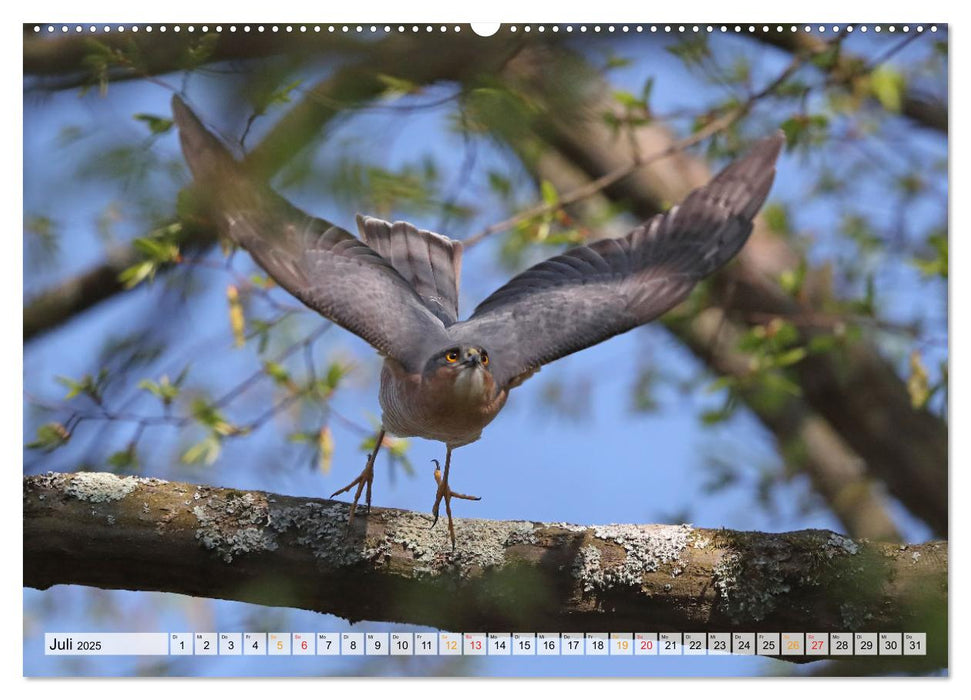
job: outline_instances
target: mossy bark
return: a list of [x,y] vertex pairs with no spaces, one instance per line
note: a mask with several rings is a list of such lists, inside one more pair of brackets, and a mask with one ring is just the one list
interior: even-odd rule
[[444,525],[432,528],[429,515],[376,508],[347,527],[347,503],[98,473],[59,474],[24,477],[24,585],[42,589],[61,584],[169,592],[315,610],[347,618],[416,623],[454,631],[927,631],[944,646],[947,603],[947,542],[904,545],[859,541],[825,530],[772,533],[704,529],[683,525],[622,525],[590,526],[524,521],[456,520],[457,546],[453,551]]

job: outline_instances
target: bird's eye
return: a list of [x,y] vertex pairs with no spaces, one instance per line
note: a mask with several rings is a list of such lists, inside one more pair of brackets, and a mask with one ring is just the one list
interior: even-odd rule
[[481,358],[483,366],[488,366],[489,362],[489,358],[487,353],[483,350],[481,353]]
[[453,350],[446,353],[445,358],[448,363],[455,363],[459,360],[459,355],[458,351]]

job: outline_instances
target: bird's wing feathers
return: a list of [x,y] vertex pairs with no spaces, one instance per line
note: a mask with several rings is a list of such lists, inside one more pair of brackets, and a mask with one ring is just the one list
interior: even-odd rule
[[448,343],[443,322],[427,308],[413,288],[386,259],[345,230],[302,212],[265,186],[250,179],[220,141],[208,131],[177,95],[173,100],[173,110],[185,157],[212,215],[223,232],[251,253],[252,257],[279,284],[311,308],[366,340],[382,353],[395,358],[411,371],[420,371],[426,346]]
[[493,374],[500,386],[515,387],[542,365],[650,321],[684,300],[697,282],[729,261],[744,244],[752,230],[752,219],[764,203],[775,175],[774,165],[785,139],[780,133],[757,144],[750,154],[729,166],[706,185],[690,193],[682,204],[654,217],[622,238],[604,239],[551,258],[519,274],[481,303],[468,321],[450,327],[450,334],[456,339],[479,343],[491,353]]
[[391,223],[372,217],[358,215],[357,222],[360,234],[365,243],[391,263],[403,278],[408,281],[428,308],[447,326],[455,323],[458,315],[458,288],[461,266],[462,244],[439,234],[419,229],[403,221]]

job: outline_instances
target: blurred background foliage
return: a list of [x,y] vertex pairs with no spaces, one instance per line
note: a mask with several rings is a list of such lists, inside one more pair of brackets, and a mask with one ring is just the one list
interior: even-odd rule
[[[258,33],[196,26],[167,31],[88,32],[24,33],[24,471],[101,470],[322,496],[349,481],[373,444],[379,359],[368,347],[299,305],[196,215],[167,105],[179,92],[244,160],[246,167],[304,209],[350,229],[355,211],[410,222],[467,241],[461,307],[467,312],[512,273],[575,244],[624,232],[675,202],[759,138],[781,128],[789,140],[775,188],[743,255],[659,323],[549,368],[513,394],[511,417],[489,429],[480,443],[457,453],[458,477],[485,479],[472,490],[498,506],[462,516],[692,521],[731,527],[786,528],[826,526],[860,537],[910,541],[947,536],[948,272],[947,29],[869,25],[869,31],[659,31],[624,25],[504,27],[489,40],[449,27],[334,31],[299,25]],[[438,447],[389,437],[388,463],[375,488],[376,504],[426,509],[434,495],[428,463]],[[628,483],[638,503],[625,513],[620,495]],[[574,487],[560,494],[551,479]]]

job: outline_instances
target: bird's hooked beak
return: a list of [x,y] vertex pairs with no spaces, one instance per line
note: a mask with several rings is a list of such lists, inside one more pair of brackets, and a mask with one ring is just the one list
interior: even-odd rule
[[474,348],[470,348],[466,351],[466,355],[462,363],[463,366],[474,368],[483,366],[483,360],[480,351]]

